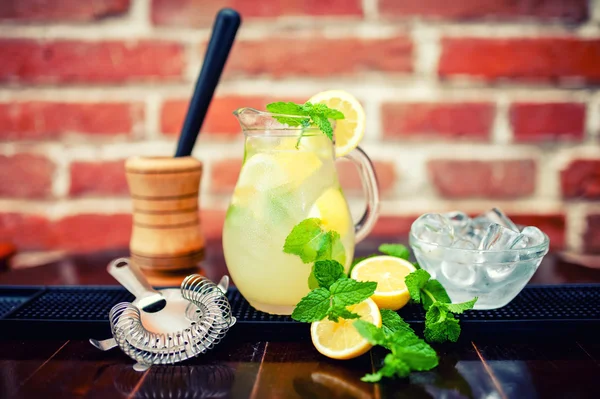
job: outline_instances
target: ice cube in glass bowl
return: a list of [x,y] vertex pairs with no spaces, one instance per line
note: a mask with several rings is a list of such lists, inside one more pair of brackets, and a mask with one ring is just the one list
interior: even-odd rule
[[[496,235],[500,230],[500,236],[495,238],[502,244],[494,248],[482,246],[476,249],[471,245],[463,242],[463,237],[458,237],[450,244],[444,241],[434,242],[424,240],[415,235],[412,228],[409,236],[410,244],[419,265],[442,283],[453,302],[461,302],[469,300],[476,296],[478,300],[475,305],[475,309],[494,309],[504,306],[514,299],[531,278],[539,266],[549,247],[549,238],[537,228],[527,227],[519,234],[507,236],[501,235],[507,230],[494,228]],[[523,238],[516,238],[520,234]]]

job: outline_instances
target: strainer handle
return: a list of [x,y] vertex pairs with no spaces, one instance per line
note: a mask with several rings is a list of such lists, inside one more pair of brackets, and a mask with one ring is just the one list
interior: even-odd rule
[[152,296],[162,297],[163,296],[150,285],[141,271],[135,264],[131,263],[128,258],[120,258],[112,261],[109,265],[107,270],[120,284],[136,297],[137,301],[138,300]]

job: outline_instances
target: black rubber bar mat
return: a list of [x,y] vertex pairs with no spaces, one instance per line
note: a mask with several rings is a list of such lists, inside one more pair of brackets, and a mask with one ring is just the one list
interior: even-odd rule
[[[133,296],[120,286],[66,286],[52,287],[34,286],[28,287],[0,286],[0,337],[28,339],[56,339],[107,338],[111,336],[108,315],[111,307],[120,302],[133,301]],[[572,284],[574,285],[528,286],[510,303],[503,308],[492,310],[473,310],[457,316],[461,321],[462,331],[461,340],[476,337],[509,338],[522,337],[534,339],[566,334],[583,338],[600,336],[600,284]],[[309,338],[309,325],[296,322],[287,316],[270,315],[253,309],[234,287],[228,294],[237,323],[227,334],[233,339],[260,340],[293,340]],[[420,306],[409,304],[399,311],[400,315],[418,331],[423,329],[424,312]]]

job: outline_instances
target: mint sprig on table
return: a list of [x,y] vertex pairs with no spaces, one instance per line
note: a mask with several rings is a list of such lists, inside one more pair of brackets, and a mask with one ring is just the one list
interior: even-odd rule
[[424,336],[427,341],[441,343],[447,341],[456,342],[460,334],[461,330],[459,322],[454,316],[454,314],[460,314],[467,310],[472,309],[478,298],[476,297],[469,301],[461,303],[453,304],[450,299],[441,283],[435,279],[431,279],[431,275],[427,271],[420,269],[406,276],[405,282],[412,300],[417,303],[421,303],[426,311]]
[[391,351],[384,359],[383,367],[374,373],[365,375],[362,380],[368,382],[378,382],[384,377],[407,377],[411,371],[423,371],[432,369],[438,365],[438,357],[434,349],[428,344],[417,336],[410,326],[394,311],[383,309],[381,313],[382,317],[382,327],[378,328],[374,325],[363,320],[358,320],[353,323],[359,333],[373,345],[380,345]]
[[[333,128],[329,119],[339,120],[345,118],[344,114],[338,110],[332,109],[323,104],[312,104],[310,101],[303,104],[298,104],[291,102],[276,102],[267,104],[266,108],[270,113],[279,115],[273,115],[274,118],[281,123],[290,126],[302,126],[306,128],[311,126],[316,126],[333,141]],[[288,116],[298,116],[303,118],[293,117]]]
[[312,291],[297,304],[291,316],[295,320],[303,322],[311,322],[318,321],[328,318],[336,323],[340,318],[351,319],[359,318],[358,314],[348,311],[347,306],[357,304],[370,297],[374,292],[377,285],[375,282],[361,282],[348,278],[344,272],[344,268],[341,262],[345,262],[345,252],[338,233],[333,231],[326,231],[322,226],[321,220],[317,218],[308,218],[295,226],[287,237],[284,244],[283,252],[299,256],[304,263],[314,263],[308,283]]
[[368,298],[374,293],[377,283],[373,282],[360,282],[346,277],[343,266],[335,260],[316,261],[312,271],[320,287],[314,289],[297,304],[291,316],[295,320],[302,322],[315,322],[327,318],[338,323],[339,318],[350,319],[356,319],[360,316],[346,309],[347,306],[357,304]]
[[[435,351],[426,341],[439,343],[449,341],[456,342],[460,334],[460,325],[454,315],[473,308],[477,298],[461,303],[453,304],[443,286],[426,271],[421,269],[415,264],[418,270],[406,276],[405,283],[413,302],[422,304],[426,311],[424,340],[418,337],[410,326],[394,311],[381,308],[382,328],[363,320],[356,320],[353,324],[359,333],[373,345],[381,345],[390,351],[384,359],[382,367],[374,373],[365,375],[362,380],[368,382],[376,382],[385,377],[406,377],[413,371],[423,371],[432,369],[438,365],[438,357]],[[308,283],[311,290],[296,306],[292,314],[292,319],[303,322],[315,322],[326,318],[337,323],[340,318],[349,319],[358,319],[359,315],[348,310],[347,306],[357,304],[370,297],[375,291],[377,282],[361,282],[348,278],[344,272],[345,251],[337,232],[324,230],[320,218],[308,218],[296,225],[285,240],[283,252],[299,256],[305,264],[314,262]],[[377,249],[384,254],[408,260],[410,255],[408,248],[400,244],[383,244]],[[378,255],[375,254],[355,261],[352,266],[364,259]]]

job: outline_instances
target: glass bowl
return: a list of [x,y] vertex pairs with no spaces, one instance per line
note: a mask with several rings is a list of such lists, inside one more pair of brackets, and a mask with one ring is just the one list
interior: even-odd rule
[[428,272],[444,286],[453,303],[468,301],[476,296],[478,299],[474,307],[476,309],[496,309],[504,306],[517,296],[533,275],[539,266],[549,247],[549,237],[544,234],[545,239],[541,244],[523,249],[491,250],[472,250],[449,247],[423,241],[417,238],[411,230],[409,237],[410,245],[421,268]]

